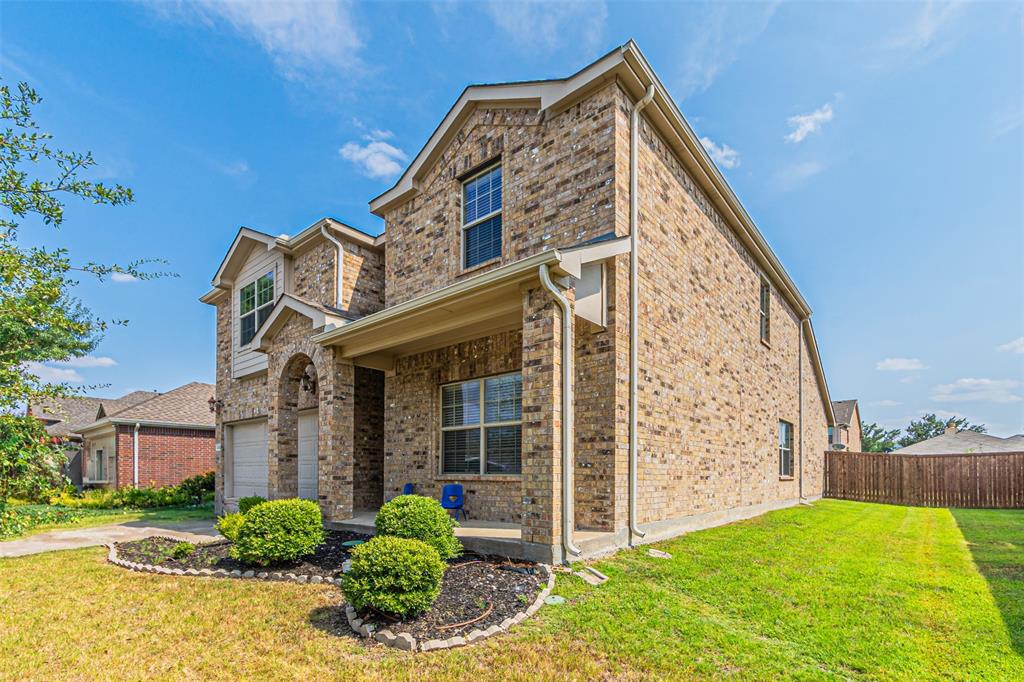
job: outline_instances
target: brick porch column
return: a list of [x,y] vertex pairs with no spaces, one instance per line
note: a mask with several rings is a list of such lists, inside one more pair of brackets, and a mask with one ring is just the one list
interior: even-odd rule
[[523,292],[522,431],[522,542],[551,547],[552,560],[558,561],[561,555],[561,313],[548,291],[539,286]]
[[322,362],[317,365],[326,369],[319,372],[320,390],[319,420],[319,461],[318,465],[319,501],[325,521],[338,521],[352,518],[353,510],[355,408],[355,366],[349,361],[334,357],[334,349],[324,348]]

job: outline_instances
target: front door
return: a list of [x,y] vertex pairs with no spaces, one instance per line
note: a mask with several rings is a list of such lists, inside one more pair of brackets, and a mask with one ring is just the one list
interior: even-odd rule
[[300,414],[298,418],[298,496],[303,499],[317,500],[318,491],[318,412],[314,411]]

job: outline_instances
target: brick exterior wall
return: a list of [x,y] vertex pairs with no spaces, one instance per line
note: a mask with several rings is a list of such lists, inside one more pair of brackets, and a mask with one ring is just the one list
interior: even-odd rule
[[353,505],[356,510],[375,510],[383,503],[384,491],[385,378],[384,372],[362,367],[355,367],[354,444]]
[[[209,430],[142,426],[139,430],[139,487],[176,485],[186,478],[214,470],[216,465],[214,430]],[[133,450],[134,426],[118,425],[116,429],[116,462],[118,487],[132,487],[134,479],[134,467]]]

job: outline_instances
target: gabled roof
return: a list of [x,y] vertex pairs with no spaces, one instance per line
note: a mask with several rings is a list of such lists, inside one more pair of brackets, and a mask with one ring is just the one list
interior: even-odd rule
[[854,400],[832,401],[832,406],[835,417],[836,423],[840,425],[852,425],[852,421],[854,411],[857,405],[857,400],[853,399]]
[[92,396],[80,396],[46,401],[35,406],[29,406],[29,414],[49,423],[46,427],[47,432],[55,436],[63,436],[78,437],[81,429],[110,413],[124,409],[159,395],[157,392],[143,391],[135,391],[118,398],[103,398]]
[[252,341],[252,348],[264,352],[269,349],[264,345],[264,341],[269,342],[284,325],[292,314],[300,314],[310,319],[313,330],[327,331],[349,320],[358,319],[349,313],[305,299],[289,293],[284,293],[276,301],[270,314],[258,330]]
[[934,437],[894,451],[897,454],[927,455],[932,454],[975,454],[1001,452],[1017,452],[1024,451],[1024,433],[1004,438],[971,431],[959,431],[954,433],[945,433]]
[[152,395],[149,399],[132,405],[124,406],[118,411],[109,413],[82,428],[83,433],[113,424],[130,424],[141,423],[147,425],[179,426],[189,428],[215,428],[214,414],[209,410],[209,400],[215,396],[215,385],[206,383],[193,382],[164,393]]

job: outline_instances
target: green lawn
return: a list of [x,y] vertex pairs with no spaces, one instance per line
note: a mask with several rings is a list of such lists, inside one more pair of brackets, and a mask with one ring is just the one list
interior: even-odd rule
[[104,563],[103,551],[94,548],[0,561],[0,679],[107,679],[528,679],[719,678],[1024,680],[1022,589],[1024,580],[1024,512],[968,512],[824,501],[658,544],[675,556],[672,560],[647,558],[646,549],[622,553],[595,565],[612,579],[596,588],[561,574],[555,591],[569,598],[567,605],[546,607],[511,633],[470,648],[414,655],[359,642],[345,633],[339,593],[331,587],[133,574]]
[[[133,509],[74,509],[81,517],[71,523],[54,523],[35,526],[23,534],[10,537],[0,538],[0,542],[20,539],[28,536],[47,531],[84,528],[111,524],[141,521],[159,523],[213,519],[213,503],[203,505],[184,507],[167,507],[137,510]],[[51,508],[47,505],[20,505],[16,508]]]

